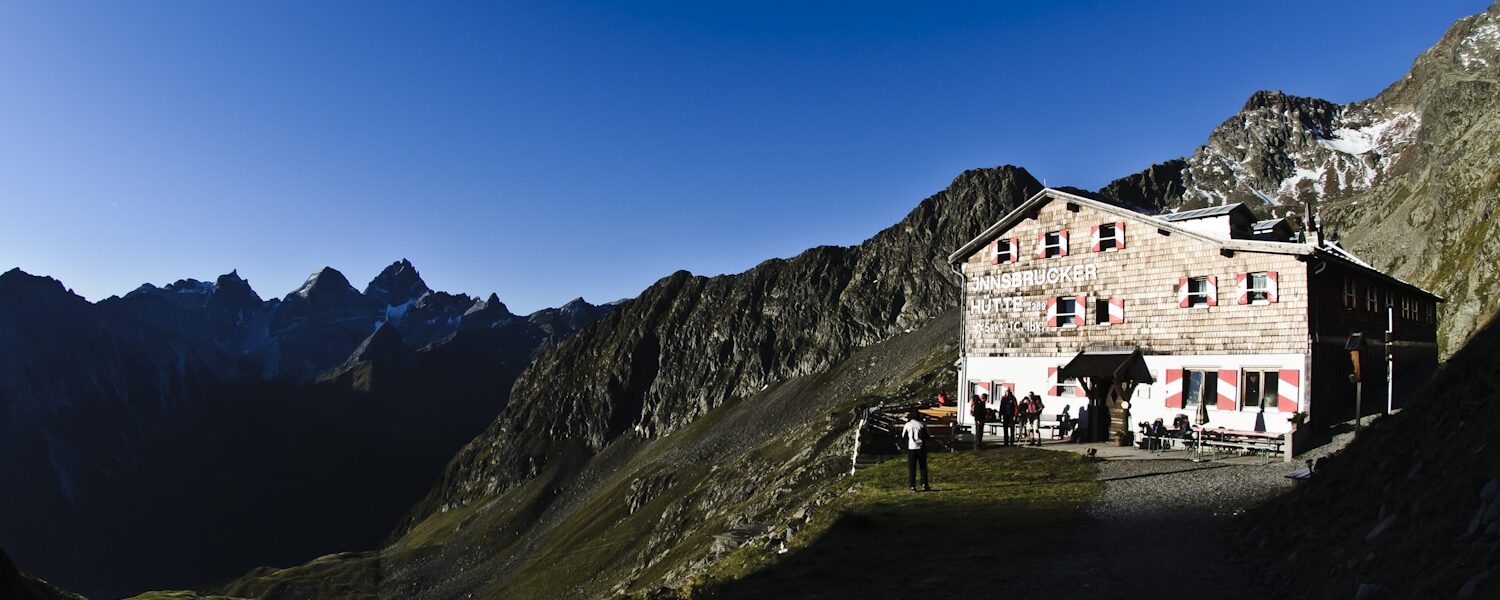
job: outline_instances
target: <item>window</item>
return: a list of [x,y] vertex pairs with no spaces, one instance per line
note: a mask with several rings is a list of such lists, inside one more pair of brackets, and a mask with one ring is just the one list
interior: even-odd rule
[[1395,304],[1394,299],[1394,292],[1387,290],[1385,293],[1385,307],[1388,309],[1393,309]]
[[1267,273],[1263,272],[1257,273],[1250,273],[1247,278],[1247,292],[1249,302],[1254,303],[1260,302],[1261,303],[1269,302],[1272,296],[1270,279]]
[[1212,282],[1210,277],[1195,277],[1186,279],[1186,298],[1184,306],[1194,307],[1201,306],[1210,306],[1214,304],[1213,300],[1214,296]]
[[1067,256],[1067,231],[1053,231],[1042,234],[1040,256],[1044,258],[1049,258]]
[[1241,406],[1243,410],[1258,410],[1262,411],[1268,408],[1275,408],[1277,404],[1279,377],[1279,371],[1275,369],[1247,369],[1243,371],[1241,387]]
[[1373,312],[1378,312],[1378,291],[1374,285],[1368,285],[1366,289],[1366,310]]
[[1346,277],[1344,280],[1344,305],[1346,309],[1352,309],[1356,308],[1357,300],[1356,286],[1355,281],[1351,278]]
[[1112,251],[1123,247],[1123,232],[1119,224],[1113,223],[1106,223],[1097,226],[1096,243],[1094,247],[1094,251]]
[[1407,320],[1415,320],[1415,311],[1411,299],[1402,296],[1400,303],[1401,307],[1401,318]]
[[1124,298],[1098,298],[1093,302],[1094,308],[1093,313],[1095,317],[1094,323],[1099,325],[1120,324],[1124,323],[1125,314],[1124,309]]
[[1184,370],[1183,389],[1184,408],[1196,408],[1200,402],[1209,407],[1217,407],[1217,370]]
[[995,242],[995,250],[992,262],[994,264],[1013,262],[1016,260],[1015,239],[1000,239]]
[[1078,396],[1081,389],[1076,378],[1063,378],[1060,368],[1056,376],[1056,396]]
[[1056,322],[1057,326],[1067,327],[1074,326],[1082,322],[1082,307],[1076,298],[1071,296],[1065,296],[1056,298]]

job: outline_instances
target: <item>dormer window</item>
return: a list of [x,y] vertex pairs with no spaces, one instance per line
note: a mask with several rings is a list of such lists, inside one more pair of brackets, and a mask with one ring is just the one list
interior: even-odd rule
[[1038,241],[1038,258],[1050,258],[1067,256],[1068,252],[1068,235],[1066,230],[1061,230],[1039,234]]
[[1092,250],[1096,252],[1117,250],[1125,247],[1124,232],[1124,222],[1114,222],[1093,226],[1093,237]]

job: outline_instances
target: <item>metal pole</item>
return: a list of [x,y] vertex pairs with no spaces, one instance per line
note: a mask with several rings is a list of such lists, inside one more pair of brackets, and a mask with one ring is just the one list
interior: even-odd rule
[[1356,433],[1362,428],[1362,379],[1356,381]]
[[1385,337],[1386,379],[1387,404],[1386,413],[1388,416],[1393,411],[1393,363],[1394,359],[1392,350],[1394,322],[1393,307],[1388,306],[1388,325]]

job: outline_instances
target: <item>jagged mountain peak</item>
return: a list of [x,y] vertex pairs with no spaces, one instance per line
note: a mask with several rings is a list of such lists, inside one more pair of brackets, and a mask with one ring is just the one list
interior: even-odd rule
[[313,272],[308,278],[302,287],[295,291],[292,295],[308,298],[330,294],[358,293],[343,274],[334,268],[326,266]]
[[432,291],[425,283],[418,272],[409,260],[403,258],[388,266],[367,285],[364,294],[369,297],[380,301],[389,306],[398,306],[418,299]]
[[0,292],[9,293],[58,294],[73,296],[82,300],[65,287],[62,282],[51,277],[32,275],[17,267],[11,269],[0,275]]
[[1260,90],[1251,94],[1241,109],[1242,112],[1255,110],[1268,109],[1284,112],[1303,111],[1329,111],[1336,110],[1338,105],[1320,98],[1291,95],[1279,90]]
[[213,283],[213,291],[214,295],[228,294],[240,297],[247,297],[252,298],[258,302],[260,298],[248,281],[241,277],[235,269],[229,273],[221,275]]

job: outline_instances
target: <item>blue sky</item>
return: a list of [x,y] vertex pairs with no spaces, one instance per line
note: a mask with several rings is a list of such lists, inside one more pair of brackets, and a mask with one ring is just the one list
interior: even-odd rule
[[1256,89],[1273,89],[1345,102],[1370,97],[1398,78],[1453,20],[1486,7],[1478,1],[1320,2],[713,3],[546,2],[469,4],[348,2],[0,2],[0,267],[54,276],[91,300],[185,277],[209,279],[236,267],[265,298],[289,294],[315,268],[334,265],[360,287],[394,259],[410,258],[436,290],[499,295],[516,311],[529,311],[583,296],[598,303],[632,295],[678,268],[701,274],[731,273],[817,245],[856,243],[894,222],[965,169],[1016,163],[1051,184],[1093,188],[1159,161],[1188,154]]

